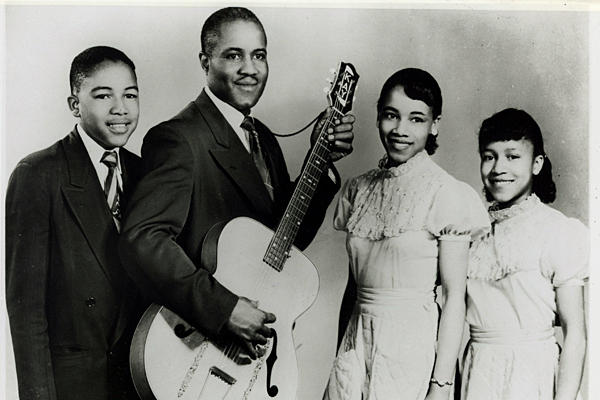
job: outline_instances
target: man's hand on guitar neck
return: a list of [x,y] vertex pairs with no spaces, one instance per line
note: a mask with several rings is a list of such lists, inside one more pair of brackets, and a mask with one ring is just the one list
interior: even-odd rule
[[274,314],[260,310],[257,303],[244,297],[240,297],[232,312],[227,324],[227,329],[238,337],[244,345],[249,356],[253,359],[262,355],[259,352],[259,345],[263,345],[267,343],[267,338],[272,337],[273,333],[271,328],[265,325],[266,324],[275,322],[276,318]]
[[[333,144],[330,155],[331,161],[336,161],[350,154],[353,150],[352,143],[354,138],[353,127],[355,119],[354,115],[350,113],[340,118],[333,118],[332,123],[333,126],[327,127],[327,140]],[[331,116],[333,112],[331,107],[328,107],[325,111],[321,113],[319,120],[313,129],[311,136],[311,147],[315,143],[319,136],[321,131],[326,125],[327,121]]]

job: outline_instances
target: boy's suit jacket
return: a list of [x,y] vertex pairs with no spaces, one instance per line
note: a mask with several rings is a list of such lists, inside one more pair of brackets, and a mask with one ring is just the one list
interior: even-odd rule
[[[117,250],[118,234],[95,170],[78,132],[75,128],[70,134],[47,149],[35,153],[22,160],[11,175],[6,198],[6,294],[21,400],[38,399],[108,400],[135,398],[128,368],[128,353],[131,336],[143,308],[136,290],[121,265]],[[126,204],[129,192],[140,178],[140,158],[122,148],[120,152],[124,191],[121,201]]]
[[[274,187],[275,199],[271,200],[250,155],[226,120],[203,90],[200,96],[175,117],[151,129],[144,139],[142,150],[144,174],[130,202],[120,242],[121,255],[132,276],[157,303],[165,305],[196,327],[208,334],[217,335],[228,319],[238,298],[211,276],[213,266],[203,265],[201,261],[203,239],[213,225],[241,216],[249,216],[273,229],[286,206],[294,186],[290,180],[281,149],[272,133],[259,120],[255,123]],[[325,176],[318,187],[296,242],[301,247],[306,247],[314,237],[323,220],[327,208],[339,187],[339,176],[336,185]]]

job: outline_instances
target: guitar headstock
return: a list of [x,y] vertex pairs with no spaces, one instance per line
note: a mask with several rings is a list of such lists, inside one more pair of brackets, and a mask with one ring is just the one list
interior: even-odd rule
[[331,87],[327,94],[329,105],[339,113],[344,115],[350,111],[352,107],[354,99],[354,95],[359,76],[351,63],[340,62]]

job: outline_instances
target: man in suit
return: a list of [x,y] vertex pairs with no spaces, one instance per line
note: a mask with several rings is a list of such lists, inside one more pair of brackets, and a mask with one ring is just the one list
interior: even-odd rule
[[[173,118],[152,128],[145,137],[142,152],[144,175],[134,194],[128,209],[120,246],[121,255],[132,277],[155,302],[166,306],[207,335],[233,334],[242,341],[251,357],[258,356],[256,344],[264,344],[272,333],[269,325],[277,316],[258,308],[255,303],[230,291],[213,277],[214,266],[203,262],[202,242],[212,226],[240,216],[248,216],[274,229],[281,216],[293,189],[282,152],[274,136],[265,125],[249,117],[252,107],[259,101],[268,77],[266,37],[262,24],[252,12],[244,8],[224,8],[211,15],[202,28],[200,62],[206,74],[207,85],[198,97]],[[300,230],[296,244],[303,249],[313,239],[323,220],[327,207],[340,186],[340,179],[331,162],[329,170],[321,180]],[[351,152],[353,115],[346,115],[330,129],[328,138],[333,144],[333,161]],[[313,141],[326,119],[322,117],[313,134]]]
[[20,400],[104,400],[137,399],[129,374],[128,352],[133,330],[144,308],[137,290],[123,269],[117,251],[121,209],[127,202],[129,195],[139,178],[141,170],[140,158],[123,148],[138,123],[138,90],[134,64],[123,52],[110,47],[99,46],[87,49],[73,59],[70,74],[71,94],[68,98],[69,107],[79,122],[68,135],[48,148],[29,155],[19,162],[11,176],[6,197],[6,297],[16,364]]

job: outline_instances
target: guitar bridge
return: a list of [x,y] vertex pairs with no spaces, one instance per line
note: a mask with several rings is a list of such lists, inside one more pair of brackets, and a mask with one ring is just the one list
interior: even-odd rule
[[215,366],[214,366],[209,369],[209,373],[210,375],[218,378],[229,385],[234,385],[236,381],[237,380],[219,368]]

